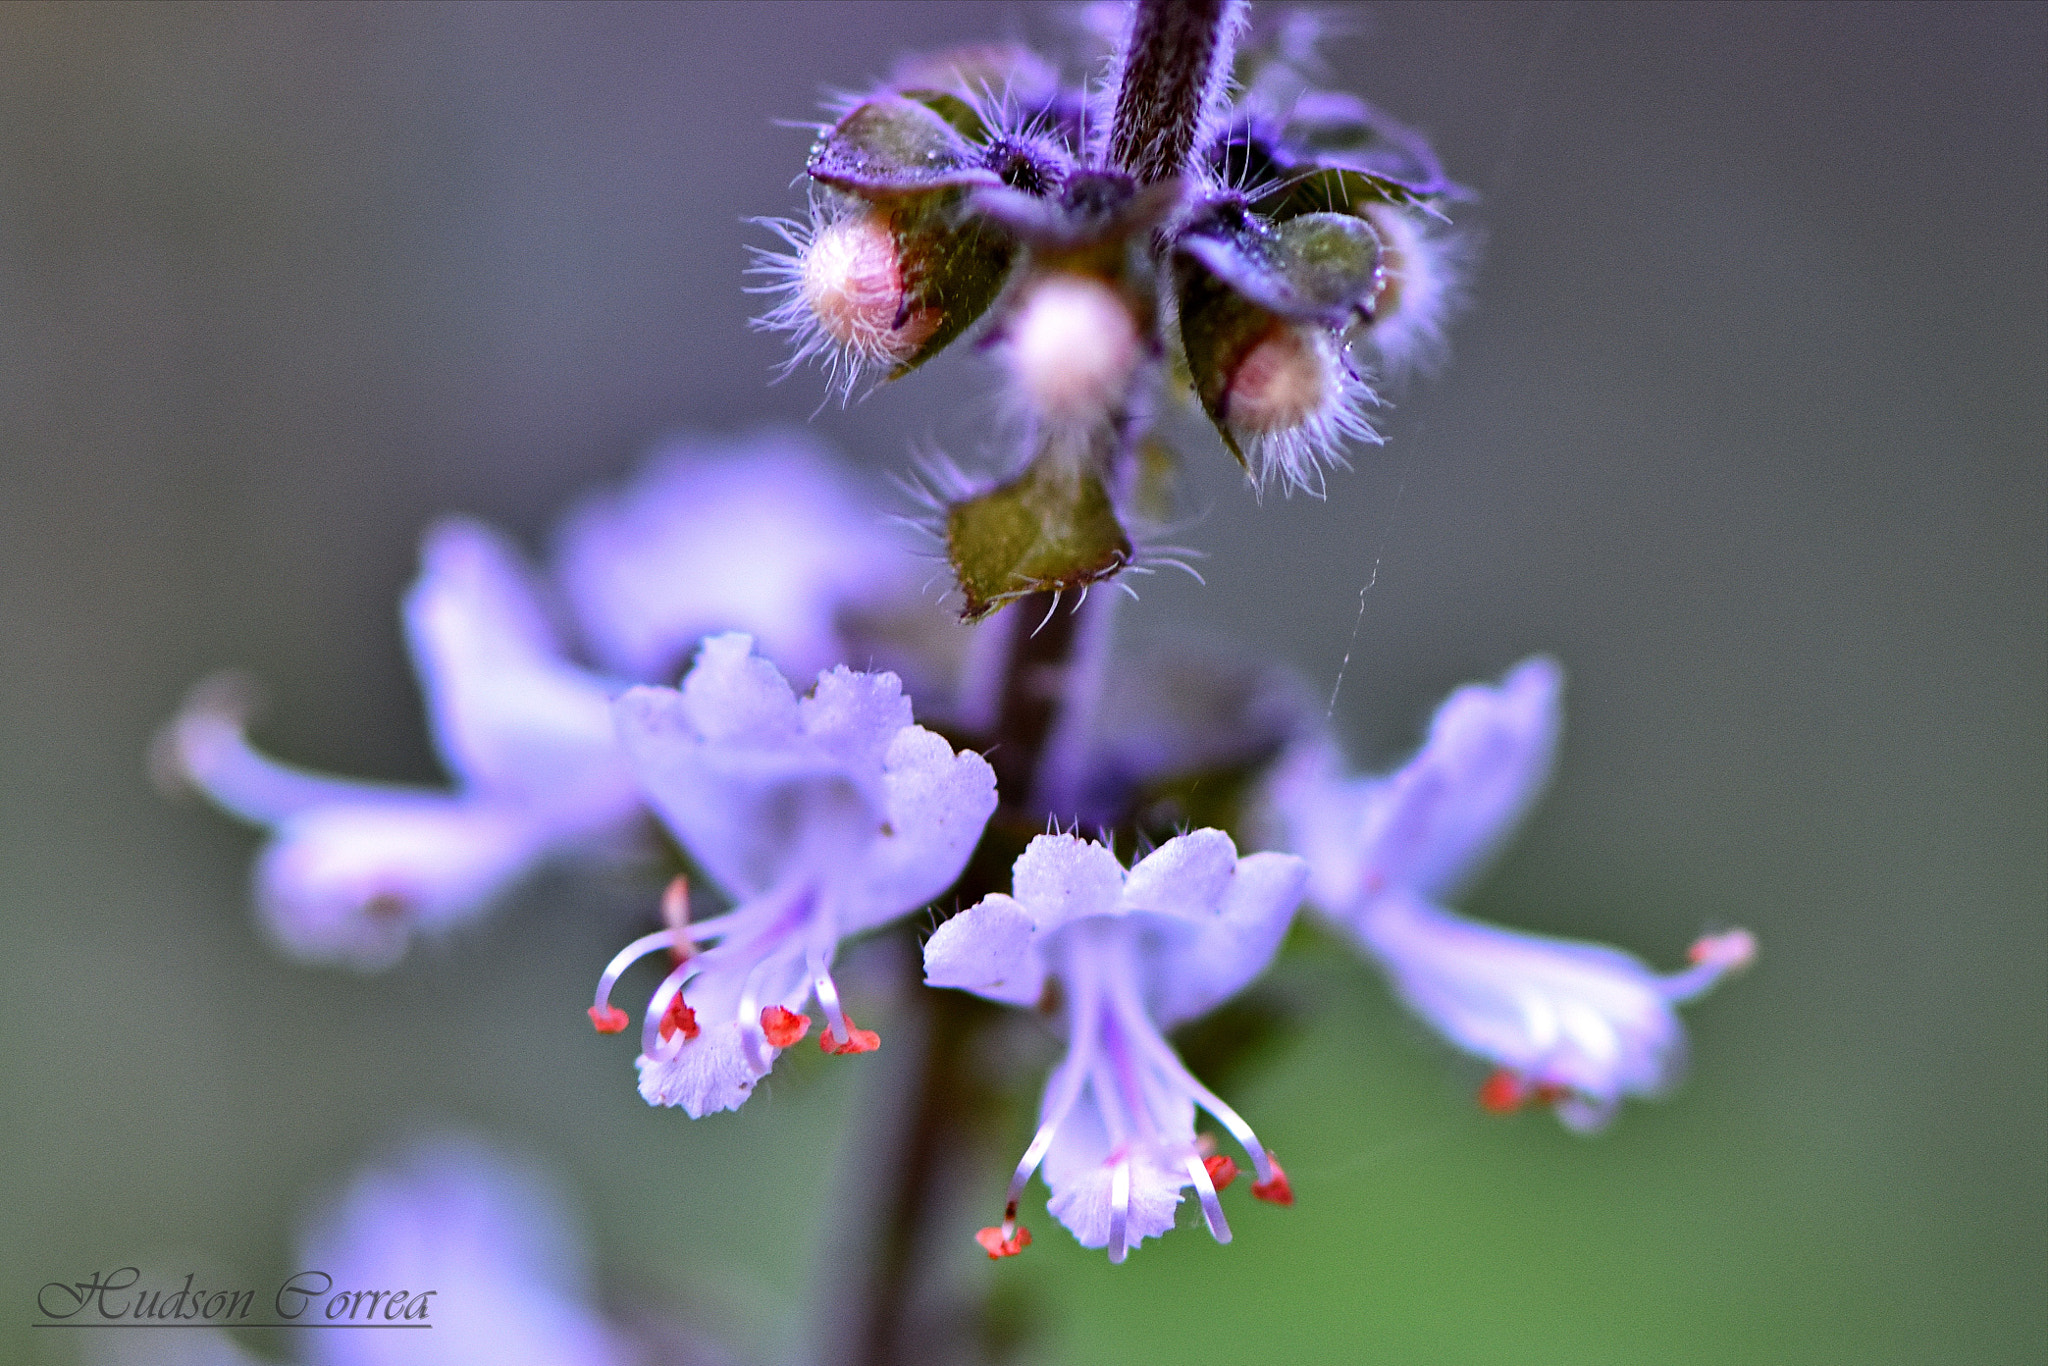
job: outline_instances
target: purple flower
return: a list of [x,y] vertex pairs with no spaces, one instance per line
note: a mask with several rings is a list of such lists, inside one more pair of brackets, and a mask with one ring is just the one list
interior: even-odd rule
[[1041,1160],[1052,1195],[1047,1208],[1087,1247],[1107,1247],[1111,1260],[1170,1228],[1184,1188],[1194,1185],[1215,1238],[1231,1238],[1216,1192],[1235,1175],[1235,1164],[1206,1150],[1193,1129],[1197,1105],[1215,1117],[1243,1146],[1257,1170],[1254,1194],[1284,1204],[1293,1199],[1284,1174],[1242,1118],[1189,1073],[1161,1032],[1206,1012],[1242,988],[1271,962],[1299,901],[1307,869],[1296,856],[1264,852],[1240,859],[1228,835],[1206,828],[1169,841],[1126,872],[1110,849],[1066,834],[1037,837],[1013,866],[1013,895],[992,895],[939,927],[924,950],[928,985],[963,988],[1011,1005],[1037,1006],[1055,982],[1069,1051],[1047,1082],[1039,1129],[1015,1171],[1001,1227],[983,1230],[979,1240],[992,1257],[1014,1255],[1030,1238],[1016,1223],[1017,1199]]
[[[728,443],[678,443],[659,455],[633,484],[586,500],[559,533],[558,576],[581,631],[609,677],[575,664],[542,609],[543,592],[506,539],[473,521],[447,520],[424,538],[421,574],[405,600],[404,623],[436,746],[454,785],[446,791],[324,777],[275,762],[248,744],[241,690],[221,679],[197,688],[160,743],[165,769],[234,815],[276,832],[255,869],[260,915],[287,953],[374,970],[396,962],[416,934],[441,932],[473,917],[547,857],[619,850],[637,833],[642,805],[615,737],[610,702],[627,680],[670,678],[704,633],[738,627],[754,631],[773,656],[805,676],[862,648],[856,626],[887,633],[920,606],[912,559],[883,538],[819,448],[802,435],[775,431]],[[889,661],[942,677],[947,665],[912,648],[888,651]]]
[[[632,1350],[594,1309],[589,1259],[562,1201],[538,1175],[522,1170],[480,1142],[453,1138],[419,1143],[387,1163],[366,1167],[315,1221],[300,1244],[301,1264],[332,1276],[335,1291],[410,1291],[403,1314],[419,1309],[435,1326],[432,1332],[334,1332],[305,1334],[308,1366],[407,1366],[412,1362],[503,1363],[507,1366],[600,1366],[632,1359]],[[358,1317],[381,1311],[363,1295],[349,1305]]]
[[811,1021],[799,1011],[815,995],[828,1020],[820,1045],[832,1053],[868,1051],[879,1041],[845,1017],[830,970],[839,940],[898,918],[937,897],[959,875],[996,803],[994,774],[983,759],[912,723],[911,705],[894,674],[832,669],[801,699],[743,634],[709,638],[680,690],[640,686],[615,705],[619,735],[648,802],[736,908],[717,919],[648,935],[626,947],[604,971],[591,1014],[601,1031],[623,1030],[627,1017],[608,1003],[611,987],[632,961],[667,948],[678,958],[646,1009],[640,1058],[641,1093],[651,1104],[678,1105],[693,1117],[742,1105],[781,1049],[803,1037]]
[[[648,1359],[635,1339],[608,1323],[595,1307],[589,1256],[565,1202],[546,1178],[472,1138],[442,1137],[417,1141],[390,1158],[364,1167],[313,1219],[299,1242],[296,1264],[275,1295],[276,1310],[315,1330],[289,1334],[302,1366],[620,1366]],[[183,1332],[114,1333],[96,1360],[107,1366],[266,1366],[218,1329]]]
[[1345,779],[1333,750],[1320,746],[1297,755],[1273,784],[1273,804],[1287,843],[1310,861],[1309,899],[1383,965],[1405,1002],[1454,1044],[1500,1068],[1480,1091],[1487,1108],[1510,1111],[1529,1101],[1551,1105],[1566,1126],[1587,1133],[1606,1125],[1626,1095],[1652,1096],[1669,1088],[1683,1067],[1685,1036],[1675,1010],[1754,958],[1755,939],[1741,929],[1703,938],[1692,947],[1692,968],[1665,976],[1615,948],[1506,930],[1461,917],[1437,904],[1461,887],[1506,839],[1548,779],[1560,726],[1561,672],[1554,661],[1536,657],[1516,667],[1498,684],[1461,687],[1439,710],[1418,755],[1385,778]]
[[887,537],[825,448],[799,430],[775,428],[727,441],[690,438],[659,450],[629,485],[588,496],[565,518],[556,538],[557,575],[596,661],[622,676],[644,682],[667,682],[678,676],[702,637],[731,629],[753,634],[760,651],[796,678],[854,659],[848,632],[861,618],[891,615],[921,601],[918,562]]
[[255,871],[258,911],[278,942],[293,956],[375,970],[398,960],[415,933],[440,933],[469,918],[547,855],[617,841],[640,807],[613,733],[608,703],[615,686],[569,662],[542,612],[518,553],[495,533],[473,522],[452,519],[431,529],[423,545],[421,574],[404,600],[404,622],[434,741],[455,786],[445,791],[325,777],[278,763],[249,746],[235,696],[218,682],[198,688],[162,738],[169,766],[227,812],[274,831]]

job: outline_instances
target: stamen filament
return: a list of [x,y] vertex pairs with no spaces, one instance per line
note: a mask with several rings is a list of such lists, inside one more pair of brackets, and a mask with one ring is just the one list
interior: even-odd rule
[[1220,1244],[1228,1244],[1233,1237],[1221,1207],[1217,1191],[1202,1157],[1196,1153],[1190,1153],[1186,1160],[1187,1169],[1201,1203],[1206,1222],[1213,1238]]
[[600,1016],[610,1009],[609,996],[616,983],[626,970],[641,958],[674,943],[674,935],[669,929],[662,929],[634,940],[617,953],[602,973],[595,994],[593,1011]]

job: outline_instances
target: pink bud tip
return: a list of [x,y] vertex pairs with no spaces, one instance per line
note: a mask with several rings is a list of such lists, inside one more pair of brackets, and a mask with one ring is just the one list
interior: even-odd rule
[[991,1260],[998,1260],[1019,1254],[1033,1240],[1027,1227],[1018,1226],[1013,1235],[1006,1238],[1000,1227],[985,1227],[977,1232],[974,1239],[986,1252]]
[[1277,1159],[1269,1151],[1267,1157],[1272,1173],[1271,1179],[1264,1182],[1254,1182],[1251,1193],[1260,1200],[1285,1207],[1294,1204],[1294,1196],[1286,1174]]
[[801,1040],[807,1033],[811,1023],[810,1017],[792,1012],[778,1005],[765,1008],[761,1014],[761,1026],[768,1043],[777,1048],[786,1048]]
[[594,1005],[588,1009],[588,1014],[597,1031],[604,1034],[613,1034],[623,1032],[629,1024],[629,1017],[624,1010],[608,1005]]

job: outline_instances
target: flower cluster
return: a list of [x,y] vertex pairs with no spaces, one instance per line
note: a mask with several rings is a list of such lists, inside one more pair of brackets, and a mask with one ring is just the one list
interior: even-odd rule
[[1446,907],[1511,833],[1547,781],[1561,723],[1561,670],[1541,657],[1447,699],[1416,756],[1387,775],[1355,776],[1302,688],[1272,664],[1115,652],[1104,582],[1132,568],[1138,512],[1163,465],[1152,420],[1160,385],[1190,395],[1255,479],[1313,489],[1346,440],[1369,440],[1367,360],[1391,373],[1429,360],[1456,292],[1456,250],[1440,214],[1458,195],[1421,138],[1356,97],[1313,88],[1312,24],[1249,25],[1239,0],[1147,1],[1117,38],[1114,90],[1063,84],[1051,63],[1001,44],[906,61],[886,85],[843,104],[811,152],[811,211],[759,265],[779,299],[765,321],[826,360],[843,392],[865,374],[905,374],[984,318],[1026,441],[1022,459],[987,486],[948,490],[935,523],[973,630],[943,618],[825,454],[791,432],[668,448],[631,484],[593,496],[564,521],[544,577],[487,527],[455,520],[432,529],[403,615],[448,790],[323,778],[267,759],[248,743],[239,693],[204,684],[163,737],[164,770],[273,836],[257,863],[257,905],[287,952],[367,968],[388,966],[413,938],[467,921],[542,860],[570,854],[665,860],[660,918],[602,970],[588,1018],[606,1035],[632,1024],[611,995],[636,962],[667,955],[639,1023],[639,1093],[697,1118],[742,1106],[820,1012],[825,1053],[857,1056],[882,1044],[852,1019],[833,971],[843,941],[930,915],[922,981],[1041,1015],[1066,1043],[984,1251],[1001,1259],[1029,1244],[1018,1201],[1042,1171],[1052,1216],[1113,1261],[1169,1230],[1189,1189],[1216,1239],[1231,1238],[1220,1196],[1241,1169],[1196,1122],[1207,1114],[1249,1162],[1253,1197],[1291,1205],[1294,1186],[1244,1118],[1192,1071],[1167,1038],[1265,973],[1304,903],[1386,971],[1400,997],[1447,1041],[1497,1068],[1479,1099],[1496,1111],[1538,1102],[1580,1132],[1609,1123],[1624,1098],[1667,1091],[1684,1059],[1677,1009],[1755,956],[1744,930],[1702,936],[1685,971],[1659,975],[1622,951],[1482,925]]
[[[837,463],[801,433],[774,431],[731,443],[680,441],[660,451],[630,488],[594,495],[564,521],[550,578],[538,581],[509,540],[472,520],[446,520],[426,534],[420,575],[404,601],[403,618],[435,745],[455,784],[452,791],[325,777],[275,762],[250,746],[246,733],[248,687],[231,674],[202,682],[158,740],[155,768],[168,785],[193,787],[230,814],[275,832],[256,867],[257,906],[268,931],[292,956],[376,970],[397,960],[415,935],[441,933],[475,916],[544,860],[559,856],[630,857],[641,840],[644,806],[615,733],[610,702],[630,681],[672,678],[709,631],[750,630],[791,669],[814,671],[864,647],[857,620],[881,621],[915,596],[917,565],[881,535]],[[565,601],[573,629],[554,625]]]
[[[1373,442],[1374,373],[1399,374],[1435,357],[1457,298],[1460,252],[1443,212],[1461,196],[1421,137],[1359,98],[1312,87],[1314,24],[1248,25],[1243,3],[1220,4],[1188,119],[1145,127],[1160,112],[1099,85],[1063,83],[1055,66],[1020,46],[982,45],[903,62],[886,83],[840,103],[809,154],[810,209],[803,220],[763,220],[781,242],[756,251],[757,289],[774,300],[759,325],[793,337],[792,365],[816,356],[843,398],[865,378],[903,376],[980,323],[983,347],[998,359],[1023,454],[982,487],[948,492],[934,520],[971,619],[1033,592],[1075,590],[1122,572],[1134,559],[1136,448],[1163,391],[1194,402],[1254,483],[1317,492],[1350,443]],[[1114,35],[1112,81],[1144,77],[1125,57],[1146,36],[1133,30]]]

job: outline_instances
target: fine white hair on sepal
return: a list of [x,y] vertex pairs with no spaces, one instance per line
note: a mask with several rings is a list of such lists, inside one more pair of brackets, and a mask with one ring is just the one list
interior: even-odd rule
[[784,377],[809,359],[819,359],[827,372],[828,390],[846,403],[860,384],[910,359],[940,323],[938,310],[913,307],[908,297],[900,248],[885,212],[866,207],[850,208],[827,196],[813,199],[808,221],[765,217],[753,221],[780,236],[787,249],[750,247],[755,260],[746,273],[766,282],[748,287],[748,292],[774,297],[775,305],[751,323],[756,330],[786,333],[793,350],[777,376]]
[[1359,210],[1376,231],[1381,243],[1381,283],[1375,298],[1375,319],[1359,331],[1388,377],[1396,379],[1438,368],[1447,353],[1447,326],[1464,304],[1464,279],[1471,251],[1470,240],[1453,233],[1443,221],[1431,215],[1388,204],[1372,204]]
[[1343,449],[1349,443],[1381,444],[1384,440],[1364,414],[1382,402],[1372,388],[1351,366],[1339,338],[1321,326],[1281,323],[1248,351],[1232,373],[1224,402],[1224,418],[1245,454],[1252,482],[1261,490],[1276,481],[1286,494],[1298,490],[1318,499],[1325,496],[1324,469],[1349,467]]

